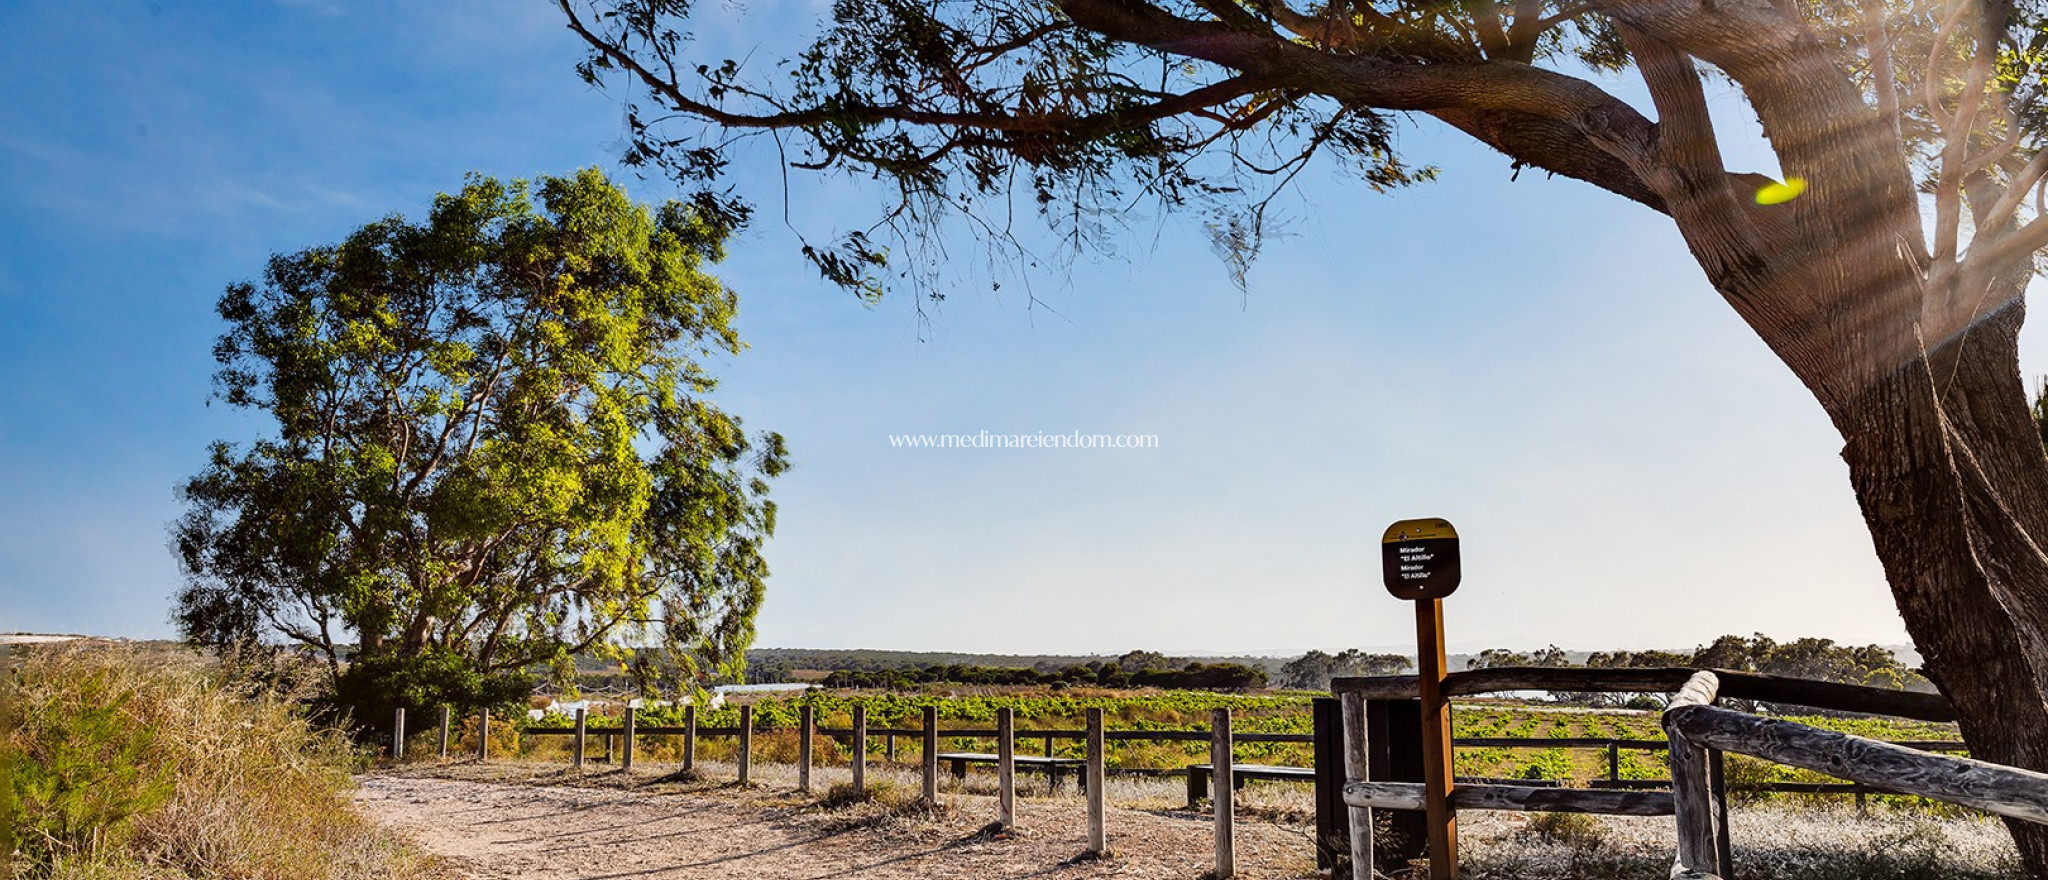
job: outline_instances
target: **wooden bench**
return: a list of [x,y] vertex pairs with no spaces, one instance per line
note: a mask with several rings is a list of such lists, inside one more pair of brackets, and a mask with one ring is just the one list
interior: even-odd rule
[[[1052,789],[1057,790],[1064,774],[1071,769],[1079,782],[1080,787],[1086,791],[1085,761],[1081,759],[1039,756],[1013,755],[1012,762],[1016,769],[1046,772],[1049,776]],[[969,763],[996,765],[1000,759],[999,755],[990,753],[942,752],[936,755],[937,760],[948,763],[952,774],[956,778],[964,781]]]
[[[1238,764],[1233,766],[1233,788],[1242,790],[1247,780],[1258,779],[1315,782],[1315,768],[1270,765]],[[1194,764],[1187,767],[1188,808],[1193,809],[1201,799],[1209,797],[1209,781],[1214,772],[1213,764]],[[1557,780],[1512,780],[1472,777],[1458,777],[1458,784],[1509,784],[1527,787],[1559,787]]]
[[[1316,773],[1314,768],[1272,765],[1234,764],[1233,769],[1233,788],[1242,789],[1248,779],[1314,781]],[[1187,783],[1188,805],[1191,809],[1201,800],[1209,796],[1209,781],[1214,772],[1214,764],[1190,764],[1187,769]]]

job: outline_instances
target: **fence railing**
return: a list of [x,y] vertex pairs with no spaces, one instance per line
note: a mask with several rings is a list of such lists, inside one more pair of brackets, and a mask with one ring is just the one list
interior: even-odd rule
[[1703,671],[1692,676],[1662,716],[1672,747],[1672,771],[1678,841],[1673,877],[1694,880],[1719,880],[1733,875],[1724,803],[1718,803],[1706,761],[1710,752],[1734,752],[1823,773],[1898,792],[1966,806],[2033,823],[2048,824],[2048,774],[1954,756],[1934,754],[1780,719],[1768,718],[1714,706],[1722,687],[1717,672]]
[[[1211,725],[1207,730],[1105,731],[1101,708],[1087,708],[1085,730],[1021,730],[1014,727],[1014,709],[998,708],[996,728],[939,728],[934,706],[924,707],[922,728],[868,728],[864,706],[855,706],[851,728],[817,727],[811,707],[800,709],[798,789],[812,791],[812,738],[819,735],[847,738],[851,743],[851,789],[856,798],[864,796],[870,737],[916,737],[920,742],[924,802],[937,802],[941,739],[994,739],[998,752],[985,762],[977,754],[972,761],[994,764],[998,778],[996,822],[1006,829],[1015,825],[1016,768],[1021,764],[1047,762],[1053,739],[1081,739],[1086,755],[1077,761],[1087,802],[1089,853],[1107,853],[1104,789],[1108,743],[1118,741],[1184,741],[1209,743],[1209,778],[1213,780],[1215,864],[1211,877],[1222,880],[1235,874],[1233,792],[1236,785],[1234,747],[1242,743],[1316,743],[1314,734],[1251,733],[1233,734],[1229,708],[1212,709]],[[577,709],[572,726],[529,726],[521,731],[527,735],[565,735],[573,737],[571,762],[578,769],[585,767],[589,737],[605,737],[606,758],[612,755],[611,736],[620,737],[620,770],[631,771],[638,738],[660,735],[682,735],[682,769],[696,770],[697,741],[706,736],[736,737],[735,765],[739,783],[750,781],[754,734],[792,728],[756,728],[751,706],[742,705],[738,726],[699,726],[695,707],[685,707],[684,725],[639,727],[636,710],[628,709],[621,728],[590,728],[587,710]],[[391,756],[402,759],[407,732],[403,708],[395,714]],[[490,759],[490,715],[478,713],[478,761]],[[439,713],[438,757],[448,758],[450,714],[444,707]],[[1014,746],[1018,740],[1043,740],[1048,754],[1037,758],[1017,755]],[[963,765],[969,757],[948,758]]]
[[[1743,754],[1848,780],[1846,784],[1785,784],[1771,789],[1808,792],[1873,791],[1911,795],[1967,806],[2026,821],[2048,824],[2048,774],[1933,752],[1962,749],[1962,743],[1947,741],[1884,742],[1715,706],[1723,698],[1933,721],[1953,721],[1953,707],[1941,696],[1718,670],[1667,669],[1633,670],[1515,668],[1449,674],[1442,688],[1446,694],[1468,695],[1506,691],[1676,692],[1662,715],[1670,758],[1670,791],[1617,791],[1538,789],[1517,786],[1457,785],[1450,790],[1452,806],[1467,809],[1524,810],[1673,816],[1679,833],[1673,878],[1728,880],[1733,877],[1732,850],[1727,831],[1725,779],[1720,767],[1723,753]],[[1376,741],[1367,717],[1415,696],[1417,682],[1412,676],[1340,679],[1332,686],[1342,702],[1346,777],[1342,798],[1348,807],[1354,879],[1367,880],[1387,852],[1375,849],[1373,809],[1415,810],[1423,805],[1422,783],[1373,779],[1387,763],[1386,723]]]

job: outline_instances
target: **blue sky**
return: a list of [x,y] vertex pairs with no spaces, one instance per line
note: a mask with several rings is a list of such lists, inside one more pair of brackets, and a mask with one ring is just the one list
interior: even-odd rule
[[[1386,197],[1314,171],[1241,293],[1204,245],[1196,218],[1133,216],[1116,256],[1029,270],[992,293],[969,267],[947,267],[960,288],[920,319],[908,295],[869,308],[820,283],[796,253],[764,161],[744,179],[771,203],[719,271],[741,294],[746,354],[724,365],[720,400],[754,426],[786,434],[797,466],[774,490],[783,510],[760,644],[1013,652],[1264,651],[1399,645],[1412,638],[1411,612],[1377,585],[1377,536],[1391,520],[1448,516],[1464,535],[1466,580],[1446,612],[1455,646],[1685,647],[1727,632],[1904,642],[1826,420],[1809,397],[1711,291],[1661,217],[1585,186],[1525,172],[1424,122],[1402,132],[1410,157],[1443,167],[1443,181]],[[164,543],[177,483],[202,465],[207,442],[253,438],[263,420],[209,404],[214,299],[227,283],[257,278],[268,255],[326,243],[387,212],[414,214],[472,170],[510,178],[615,164],[621,108],[574,78],[577,45],[546,2],[22,3],[0,7],[12,48],[0,61],[0,629],[163,637],[178,574]],[[890,433],[1156,433],[1160,447],[1142,450],[918,450],[890,448]],[[872,195],[851,181],[794,177],[790,221],[817,239],[868,220]],[[796,15],[714,5],[721,39],[744,45]],[[644,202],[674,194],[667,182],[616,174]],[[1724,94],[1718,108],[1738,130],[1741,107]]]

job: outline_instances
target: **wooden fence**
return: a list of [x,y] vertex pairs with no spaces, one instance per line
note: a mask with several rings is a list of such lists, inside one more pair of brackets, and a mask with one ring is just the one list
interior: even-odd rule
[[[1876,791],[1923,796],[2048,825],[2048,775],[1925,751],[1961,747],[1953,742],[1887,743],[1713,706],[1722,697],[1933,721],[1954,721],[1954,710],[1941,696],[1718,670],[1666,669],[1631,670],[1511,668],[1454,673],[1445,678],[1444,694],[1463,695],[1508,691],[1644,692],[1677,691],[1662,717],[1671,756],[1671,791],[1538,789],[1524,786],[1458,784],[1450,790],[1453,808],[1674,816],[1680,834],[1672,877],[1693,880],[1734,880],[1726,817],[1726,785],[1720,769],[1723,752],[1744,754],[1852,780],[1847,786],[1807,785],[1778,790],[1833,791],[1860,785]],[[1414,857],[1413,840],[1393,849],[1374,846],[1374,809],[1418,810],[1425,794],[1419,781],[1376,781],[1389,746],[1374,739],[1372,712],[1416,695],[1413,675],[1339,679],[1332,686],[1342,705],[1346,777],[1342,799],[1349,808],[1349,843],[1353,854],[1374,853],[1353,860],[1354,880],[1371,880],[1373,864]]]
[[[851,728],[816,727],[811,706],[800,709],[798,790],[812,791],[813,735],[848,739],[851,745],[851,787],[855,798],[865,795],[870,737],[885,737],[885,760],[893,761],[896,737],[914,737],[921,741],[923,796],[926,803],[937,802],[941,739],[994,739],[998,745],[993,760],[998,778],[996,822],[1005,828],[1015,827],[1016,769],[1020,762],[1014,746],[1018,740],[1041,740],[1045,745],[1044,757],[1021,756],[1024,763],[1051,757],[1055,739],[1081,739],[1085,744],[1081,781],[1087,802],[1087,853],[1098,855],[1108,852],[1104,785],[1108,774],[1105,764],[1108,743],[1119,741],[1184,741],[1209,743],[1214,812],[1215,868],[1212,876],[1220,880],[1234,875],[1234,748],[1237,743],[1266,742],[1315,743],[1315,734],[1232,733],[1230,709],[1212,709],[1211,729],[1178,731],[1108,731],[1104,726],[1101,708],[1087,708],[1085,730],[1015,730],[1013,709],[999,708],[994,729],[945,729],[937,725],[936,707],[925,706],[921,728],[868,728],[864,706],[855,706]],[[620,737],[619,770],[632,770],[636,740],[649,735],[682,735],[681,759],[684,770],[695,770],[698,739],[708,736],[736,738],[736,774],[740,783],[749,783],[754,733],[751,706],[742,705],[737,727],[699,726],[695,707],[686,707],[681,726],[639,726],[636,710],[628,709],[621,728],[594,731],[605,740],[605,760],[613,755],[612,736]],[[593,735],[585,709],[576,710],[573,727],[525,727],[523,734],[572,736],[571,764],[578,769],[585,767],[588,738]],[[391,755],[395,759],[403,758],[406,730],[404,709],[395,713]],[[490,715],[478,713],[478,760],[489,760]],[[444,707],[439,714],[438,757],[448,758],[450,712]]]
[[[1394,867],[1423,856],[1421,810],[1419,723],[1412,698],[1401,697],[1412,675],[1338,680],[1338,696],[1361,703],[1355,710],[1333,698],[1314,700],[1315,734],[1234,733],[1225,715],[1205,730],[1104,730],[1094,709],[1086,729],[1018,729],[1000,717],[995,728],[940,728],[934,706],[925,706],[919,728],[867,726],[865,707],[855,707],[852,727],[817,727],[811,706],[799,707],[798,790],[812,791],[813,735],[844,741],[860,759],[851,763],[853,791],[864,792],[871,744],[880,739],[883,762],[896,764],[898,739],[920,743],[923,799],[937,799],[941,739],[985,739],[1000,743],[992,761],[998,776],[998,822],[1014,823],[1015,766],[1037,760],[1003,744],[1039,743],[1041,757],[1052,757],[1058,740],[1082,740],[1087,757],[1079,769],[1090,801],[1090,851],[1102,852],[1099,794],[1108,775],[1171,776],[1189,773],[1188,768],[1106,768],[1102,759],[1110,742],[1208,742],[1211,764],[1223,769],[1221,758],[1239,743],[1306,743],[1314,746],[1314,773],[1318,864],[1330,868],[1358,852],[1351,801],[1368,797],[1391,815],[1396,839],[1379,841],[1377,863]],[[1600,738],[1461,737],[1455,747],[1600,749],[1606,753],[1606,778],[1589,781],[1595,791],[1461,778],[1457,805],[1467,809],[1517,809],[1672,815],[1670,779],[1634,780],[1620,778],[1620,751],[1669,749],[1668,740]],[[639,726],[637,712],[629,709],[620,728],[591,728],[581,709],[570,726],[529,726],[523,735],[572,737],[571,763],[580,770],[589,758],[588,739],[602,739],[601,761],[630,771],[641,736],[680,736],[682,767],[696,770],[699,739],[706,736],[736,739],[737,779],[750,781],[754,734],[778,731],[753,725],[751,706],[743,706],[739,726],[700,726],[695,707],[685,707],[681,726]],[[1484,693],[1495,688],[1517,690],[1639,691],[1692,670],[1622,670],[1603,687],[1588,683],[1584,674],[1607,670],[1504,670],[1455,673],[1446,681],[1453,693]],[[1793,695],[1832,708],[1862,701],[1872,689],[1736,674],[1737,688],[1749,698],[1788,702]],[[1240,777],[1214,773],[1219,870],[1231,862],[1230,799]],[[1750,791],[1855,795],[1860,806],[1866,793],[1903,793],[1880,784],[1775,783],[1743,789]],[[1921,718],[1938,721],[1947,708],[1920,695],[1901,703],[1896,691],[1874,691],[1885,708],[1908,708]],[[450,712],[443,707],[438,718],[437,754],[445,760],[450,751]],[[1914,741],[1889,744],[1915,750],[1962,750],[1959,741]],[[402,758],[406,728],[403,708],[394,717],[393,758]],[[479,714],[479,759],[488,759],[490,717]],[[1709,752],[1709,776],[1720,791],[1721,754]],[[1346,742],[1369,743],[1371,748],[1347,749]],[[1363,730],[1351,735],[1352,713]],[[1196,803],[1191,779],[1189,805]]]

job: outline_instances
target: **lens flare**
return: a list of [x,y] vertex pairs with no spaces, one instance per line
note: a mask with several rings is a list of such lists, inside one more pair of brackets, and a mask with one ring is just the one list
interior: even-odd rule
[[1799,177],[1788,177],[1784,182],[1767,184],[1756,191],[1755,200],[1759,205],[1775,205],[1789,202],[1803,194],[1807,188],[1806,180]]

